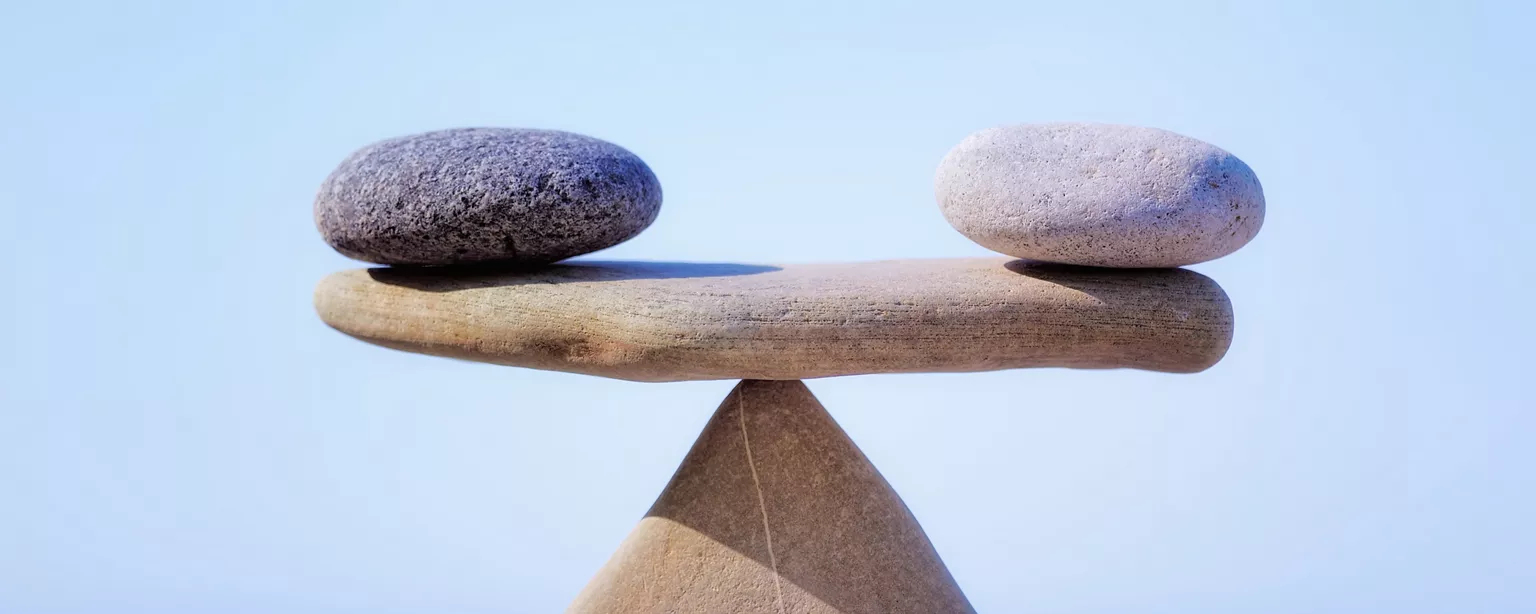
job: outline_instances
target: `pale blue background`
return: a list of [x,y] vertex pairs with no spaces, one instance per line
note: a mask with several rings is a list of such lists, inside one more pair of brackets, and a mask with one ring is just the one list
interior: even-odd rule
[[355,265],[322,244],[309,213],[317,184],[349,151],[385,136],[471,124],[575,130],[619,143],[647,159],[666,187],[663,214],[648,232],[603,257],[764,262],[984,255],[939,216],[930,188],[936,162],[969,132],[1002,123],[1078,119],[1160,126],[1222,145],[1252,164],[1264,182],[1270,213],[1260,237],[1237,255],[1198,267],[1231,293],[1240,326],[1226,361],[1199,376],[1055,370],[842,378],[809,384],[909,503],[961,585],[983,613],[1536,612],[1536,425],[1531,394],[1533,214],[1533,13],[1522,3],[1097,4],[1056,2],[577,4],[533,3],[5,2],[0,21],[0,613],[550,613],[564,607],[645,511],[730,383],[640,384],[454,362],[368,347],[323,327],[310,308],[311,288],[326,273]]

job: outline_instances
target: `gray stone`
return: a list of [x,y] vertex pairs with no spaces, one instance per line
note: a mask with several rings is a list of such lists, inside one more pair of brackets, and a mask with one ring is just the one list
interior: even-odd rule
[[871,373],[962,372],[1034,367],[1133,368],[1170,372],[1196,372],[1214,365],[1227,351],[1233,335],[1232,303],[1215,281],[1185,269],[1121,270],[1034,264],[999,257],[775,266],[634,262],[571,262],[530,270],[500,270],[490,267],[379,268],[336,273],[323,280],[315,292],[316,309],[327,324],[351,336],[391,348],[476,361],[644,381],[739,379],[784,380]]
[[640,158],[615,144],[576,134],[545,130],[489,128],[469,128],[438,131],[386,140],[360,149],[345,160],[323,183],[314,206],[316,223],[328,244],[349,257],[376,263],[427,265],[495,261],[529,264],[548,263],[610,247],[635,236],[655,220],[663,198],[657,178]]
[[1058,263],[1107,267],[1176,267],[1216,259],[1241,248],[1258,233],[1266,211],[1261,185],[1252,170],[1234,155],[1207,143],[1160,129],[1088,123],[1059,123],[997,127],[972,134],[949,152],[937,171],[936,195],[944,215],[955,228],[984,247],[1016,257]]
[[974,612],[917,521],[902,500],[801,381],[743,381],[726,397],[650,511],[566,611],[571,614],[645,613],[962,614]]

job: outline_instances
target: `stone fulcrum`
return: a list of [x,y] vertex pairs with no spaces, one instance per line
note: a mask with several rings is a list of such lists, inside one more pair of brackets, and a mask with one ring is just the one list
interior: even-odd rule
[[635,236],[655,220],[663,198],[658,180],[641,159],[617,145],[582,135],[549,130],[470,128],[432,132],[386,140],[366,147],[349,156],[323,183],[314,206],[317,225],[328,244],[349,257],[376,263],[428,265],[496,261],[530,264],[548,263],[610,247]]
[[1216,363],[1228,349],[1233,330],[1232,304],[1213,280],[1184,269],[1116,270],[1029,264],[995,257],[807,265],[767,266],[578,261],[532,270],[502,270],[484,267],[385,268],[347,271],[328,276],[317,288],[314,301],[321,318],[332,327],[363,340],[396,349],[492,363],[644,381],[731,379],[784,380],[869,373],[982,371],[1025,367],[1134,368],[1171,372],[1198,372]]
[[956,146],[939,165],[935,193],[944,215],[955,228],[984,247],[1016,257],[1058,263],[1107,267],[1176,267],[1215,259],[1241,248],[1259,232],[1266,209],[1261,186],[1251,168],[1230,153],[1204,142],[1159,129],[1101,124],[1061,123],[997,127],[975,133]]
[[567,610],[567,614],[632,613],[962,614],[975,613],[910,510],[803,383],[796,381],[743,381],[726,397],[652,508]]

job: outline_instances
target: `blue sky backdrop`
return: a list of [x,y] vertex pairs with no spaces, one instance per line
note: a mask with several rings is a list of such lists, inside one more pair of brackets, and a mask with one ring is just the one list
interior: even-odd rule
[[903,496],[979,611],[1046,613],[1536,612],[1536,428],[1531,389],[1535,44],[1530,3],[1407,2],[1119,3],[941,2],[537,2],[8,2],[0,7],[0,519],[0,611],[9,614],[554,612],[565,606],[646,510],[732,382],[642,384],[463,363],[372,348],[325,328],[310,307],[316,281],[353,263],[327,249],[312,225],[311,202],[321,179],[350,151],[381,138],[454,126],[522,126],[573,130],[622,144],[650,162],[666,192],[657,224],[601,258],[781,262],[987,255],[944,223],[931,194],[936,163],[969,132],[1004,123],[1086,119],[1162,127],[1224,146],[1257,169],[1270,205],[1263,233],[1237,255],[1195,267],[1227,288],[1238,316],[1235,342],[1224,362],[1199,375],[1050,370],[820,379],[809,384]]

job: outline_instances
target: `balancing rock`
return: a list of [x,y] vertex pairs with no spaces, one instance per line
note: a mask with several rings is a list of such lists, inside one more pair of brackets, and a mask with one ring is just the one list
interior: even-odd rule
[[970,135],[945,156],[936,173],[936,196],[945,217],[958,231],[985,247],[1014,257],[1057,263],[1105,267],[1176,267],[1216,259],[1239,249],[1258,233],[1266,211],[1262,188],[1253,171],[1237,157],[1208,143],[1159,129],[1091,123],[1056,123],[992,128]]
[[726,397],[652,508],[567,610],[568,614],[648,613],[969,614],[974,612],[910,510],[801,381],[743,381]]
[[325,278],[316,290],[315,305],[322,319],[335,329],[365,341],[407,351],[523,367],[590,374],[637,381],[736,379],[786,380],[870,373],[985,371],[1026,367],[1133,368],[1170,372],[1199,372],[1224,356],[1233,334],[1232,305],[1212,279],[1184,269],[1117,270],[1047,265],[994,257],[782,266],[632,262],[574,262],[529,270],[498,267],[381,268],[340,272]]
[[315,221],[328,244],[349,257],[376,263],[430,265],[499,261],[526,264],[548,263],[610,247],[637,235],[655,220],[663,199],[658,179],[641,159],[617,145],[582,135],[549,130],[470,128],[438,131],[387,140],[365,147],[350,156],[323,182],[314,206]]

